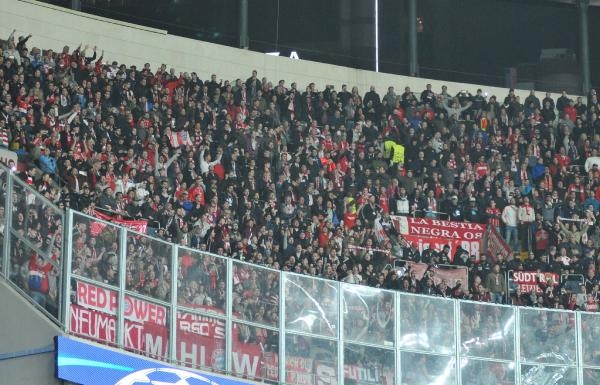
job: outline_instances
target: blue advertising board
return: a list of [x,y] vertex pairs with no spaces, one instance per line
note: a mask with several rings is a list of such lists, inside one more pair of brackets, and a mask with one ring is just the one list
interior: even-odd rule
[[111,349],[102,347],[76,339],[58,335],[56,342],[57,378],[79,384],[86,385],[140,385],[144,384],[159,385],[248,385],[249,383],[231,379],[167,365],[160,362],[124,353]]

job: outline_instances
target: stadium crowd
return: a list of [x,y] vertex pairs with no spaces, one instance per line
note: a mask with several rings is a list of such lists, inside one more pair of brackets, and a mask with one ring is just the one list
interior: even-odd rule
[[[600,299],[597,253],[600,242],[600,118],[600,104],[595,89],[585,98],[571,99],[565,92],[555,100],[549,93],[540,98],[534,91],[523,101],[511,89],[507,95],[487,96],[480,90],[450,95],[446,89],[398,90],[392,85],[381,94],[373,87],[363,95],[356,87],[303,85],[262,77],[254,70],[248,78],[220,80],[216,74],[178,73],[164,65],[154,71],[148,63],[140,68],[116,62],[107,63],[95,46],[65,47],[59,52],[29,46],[30,36],[16,37],[13,31],[0,50],[0,144],[16,152],[26,165],[21,178],[55,204],[93,215],[98,212],[125,220],[148,220],[148,235],[184,246],[276,269],[387,289],[530,306],[596,310]],[[409,269],[401,271],[394,266],[396,256],[433,265],[447,261],[443,253],[432,250],[419,251],[405,244],[390,224],[389,215],[406,215],[485,223],[498,229],[515,254],[487,257],[462,256],[460,250],[448,260],[469,267],[469,283],[462,286],[434,285],[429,274],[417,280]],[[102,282],[117,283],[118,234],[108,227],[100,230],[81,220],[74,230],[74,271]],[[169,299],[169,257],[166,246],[157,249],[155,242],[132,239],[127,252],[127,288],[162,299]],[[223,263],[180,255],[179,303],[223,307]],[[278,281],[271,274],[260,277],[248,267],[239,268],[234,306],[243,318],[276,326]],[[570,288],[539,281],[540,290],[508,296],[505,274],[512,270],[583,274],[589,302],[574,304]],[[54,235],[62,224],[56,216],[18,196],[12,221],[40,247],[46,243],[59,255],[61,240]],[[11,261],[26,282],[28,270],[53,268],[14,248]],[[374,230],[379,223],[385,230],[385,236]]]

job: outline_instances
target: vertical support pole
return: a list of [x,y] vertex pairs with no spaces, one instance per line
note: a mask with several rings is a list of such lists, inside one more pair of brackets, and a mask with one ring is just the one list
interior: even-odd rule
[[61,262],[62,260],[61,273],[59,277],[59,287],[61,292],[59,296],[59,320],[63,326],[65,332],[68,333],[70,329],[70,309],[71,275],[73,244],[73,228],[74,224],[73,217],[73,213],[72,209],[68,209],[64,215],[63,230],[63,240]]
[[578,384],[584,384],[583,371],[583,358],[584,360],[582,341],[583,343],[582,332],[582,323],[581,319],[582,313],[580,312],[573,312],[571,315],[575,316],[576,334],[576,348],[577,378]]
[[351,47],[352,37],[352,21],[351,16],[352,12],[352,8],[350,5],[350,0],[340,0],[339,9],[338,7],[339,23],[340,27],[339,32],[339,40],[342,52],[346,53],[350,51]]
[[589,47],[588,15],[589,4],[589,0],[578,0],[579,16],[579,30],[580,34],[579,38],[580,46],[579,60],[580,60],[582,83],[582,95],[587,95],[590,90],[591,86],[590,68]]
[[344,322],[344,310],[343,283],[338,283],[338,325],[337,336],[338,342],[337,346],[338,350],[337,379],[336,384],[344,384]]
[[462,384],[461,375],[462,377],[461,369],[462,365],[461,358],[461,332],[460,321],[461,323],[460,314],[460,301],[456,299],[453,299],[454,318],[455,336],[455,354],[456,376],[456,384]]
[[279,368],[279,384],[285,384],[286,378],[286,353],[285,349],[286,345],[285,320],[285,287],[287,275],[283,272],[280,273],[279,302],[279,358],[278,362]]
[[175,243],[171,249],[171,277],[170,275],[171,283],[171,294],[170,299],[171,307],[169,337],[169,355],[171,362],[178,364],[176,351],[177,327],[177,315],[178,281],[178,264],[179,246]]
[[226,298],[226,308],[225,313],[227,317],[226,320],[226,331],[225,364],[225,372],[230,375],[235,375],[232,371],[232,365],[231,361],[233,345],[232,333],[233,325],[232,316],[233,311],[232,307],[233,293],[233,260],[230,258],[227,259]]
[[6,279],[10,280],[11,259],[10,257],[11,253],[12,233],[11,235],[13,207],[14,206],[13,199],[13,182],[14,174],[6,168],[6,188],[5,211],[5,225],[4,232],[3,257],[2,272]]
[[374,22],[375,56],[375,72],[379,72],[379,7],[378,0],[374,0]]
[[395,327],[395,355],[396,353],[395,362],[396,367],[395,370],[396,384],[402,384],[401,379],[402,378],[401,355],[399,341],[401,341],[400,316],[401,296],[405,294],[396,291],[395,296],[395,316],[394,321]]
[[418,76],[419,72],[418,65],[418,53],[417,30],[417,7],[416,0],[408,0],[408,24],[409,32],[408,30],[409,42],[409,76]]
[[71,0],[71,8],[76,11],[81,11],[81,0]]
[[521,369],[520,334],[520,322],[521,318],[520,315],[520,310],[518,306],[514,306],[513,309],[515,320],[514,325],[515,323],[514,344],[515,348],[514,349],[515,373],[515,379],[517,384],[522,384],[521,375]]
[[127,263],[126,259],[127,253],[127,231],[124,227],[119,229],[118,229],[120,237],[119,252],[119,281],[118,298],[117,321],[117,329],[116,342],[118,347],[124,348],[125,321],[124,317],[125,303],[125,299],[126,277]]
[[240,34],[240,48],[247,49],[249,48],[248,25],[248,0],[240,0],[239,28]]

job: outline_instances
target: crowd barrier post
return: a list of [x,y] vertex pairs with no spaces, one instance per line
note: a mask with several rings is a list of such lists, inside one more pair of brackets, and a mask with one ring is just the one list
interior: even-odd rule
[[279,372],[278,377],[281,384],[285,383],[286,379],[286,328],[285,315],[286,309],[285,302],[285,290],[287,275],[284,271],[280,274],[279,291],[279,317],[278,321],[279,331],[279,355],[278,366]]
[[171,251],[171,261],[170,270],[171,287],[170,304],[171,311],[170,316],[169,343],[169,354],[171,362],[177,363],[177,321],[178,299],[178,289],[179,245],[173,244]]
[[514,351],[515,373],[516,384],[522,384],[521,371],[521,364],[520,366],[521,358],[521,347],[520,340],[521,332],[520,323],[521,319],[520,310],[518,306],[513,307],[515,323],[514,342]]
[[462,347],[461,340],[461,321],[460,317],[461,313],[459,301],[453,299],[454,311],[454,323],[455,333],[454,331],[455,339],[455,353],[454,353],[456,377],[456,384],[462,384],[461,377],[462,373],[461,347]]
[[397,292],[394,296],[395,316],[396,314],[394,336],[395,368],[396,384],[401,384],[400,380],[401,378],[401,359],[400,361],[401,353],[400,349],[401,331],[401,323],[400,318],[401,314],[401,300],[402,292]]
[[71,275],[73,255],[73,228],[74,224],[73,215],[73,210],[69,208],[64,215],[63,230],[63,251],[60,259],[62,263],[59,279],[60,284],[59,289],[62,300],[59,301],[59,320],[61,321],[63,330],[68,333],[70,329]]
[[338,295],[338,306],[337,313],[338,311],[337,330],[337,342],[338,354],[337,358],[338,362],[337,369],[337,373],[338,383],[344,383],[344,367],[345,361],[344,338],[344,311],[343,307],[345,302],[344,294],[344,283],[340,283],[337,295]]
[[232,322],[233,314],[233,259],[228,257],[226,267],[227,272],[226,281],[226,307],[225,311],[226,317],[225,325],[226,330],[225,349],[225,369],[226,373],[232,373],[232,368],[231,357],[233,350],[233,342],[232,338],[233,320]]
[[[124,338],[125,334],[125,319],[124,315],[125,307],[125,296],[126,280],[127,262],[126,258],[127,252],[127,230],[124,226],[119,229],[120,234],[119,255],[120,253],[119,264],[119,285],[118,290],[117,327],[116,342],[119,347],[125,349],[125,344]],[[112,223],[108,226],[114,226]]]
[[12,237],[11,238],[13,197],[12,193],[13,187],[13,179],[14,175],[9,170],[9,169],[3,166],[4,172],[6,174],[5,203],[5,226],[4,231],[3,254],[2,272],[6,279],[10,281],[10,261]]
[[581,312],[575,312],[574,317],[575,315],[576,340],[576,352],[577,378],[577,384],[584,384],[583,371],[584,360],[583,351],[582,325],[581,316]]
[[511,304],[510,297],[511,299],[511,286],[510,284],[513,271],[514,270],[509,270],[505,272],[506,291],[505,294],[505,303],[507,304]]

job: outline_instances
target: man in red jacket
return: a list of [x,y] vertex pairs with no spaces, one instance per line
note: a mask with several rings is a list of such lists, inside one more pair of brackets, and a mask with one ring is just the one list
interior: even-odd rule
[[565,107],[563,111],[566,117],[575,123],[577,118],[577,110],[574,105],[574,102],[571,100],[567,106]]

